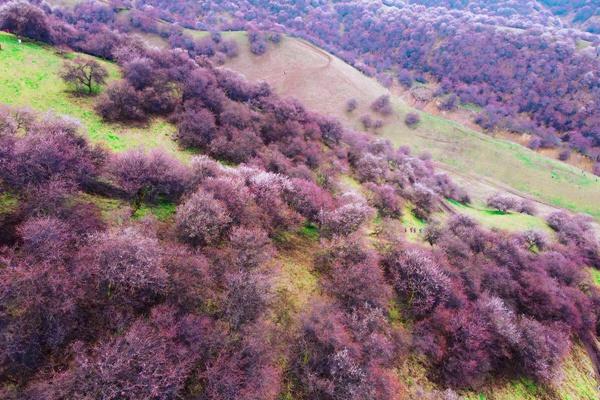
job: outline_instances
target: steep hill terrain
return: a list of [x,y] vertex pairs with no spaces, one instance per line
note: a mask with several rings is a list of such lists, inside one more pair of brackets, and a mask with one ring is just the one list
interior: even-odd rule
[[[492,191],[499,188],[513,190],[522,196],[531,197],[549,206],[566,208],[576,212],[585,212],[600,220],[600,210],[596,204],[600,196],[600,178],[564,163],[546,157],[509,141],[497,139],[444,118],[426,113],[420,113],[422,121],[416,128],[408,128],[403,121],[407,113],[413,110],[398,97],[392,95],[395,112],[393,116],[384,118],[385,126],[377,131],[377,135],[390,140],[397,145],[410,145],[416,152],[429,152],[442,168],[469,186],[477,200],[481,200]],[[279,45],[273,45],[264,56],[256,56],[250,52],[245,37],[235,34],[241,49],[240,56],[229,61],[225,66],[241,73],[251,80],[266,80],[282,95],[297,97],[310,107],[335,116],[351,128],[363,129],[359,118],[365,114],[369,114],[375,119],[379,117],[368,108],[378,96],[390,93],[373,79],[366,76],[336,57],[300,39],[285,37]],[[346,112],[345,103],[352,98],[357,99],[359,107],[351,113]]]
[[[172,139],[166,135],[159,143],[152,140],[156,128],[153,122],[149,127],[134,128],[110,124],[99,120],[93,112],[90,98],[73,97],[58,79],[57,71],[63,59],[75,57],[72,53],[60,54],[51,47],[33,43],[19,43],[13,35],[0,34],[4,51],[0,55],[0,67],[9,77],[1,94],[0,102],[16,105],[28,105],[40,111],[49,111],[79,119],[90,134],[90,139],[119,151],[139,146],[147,148],[160,147],[179,153]],[[300,40],[286,37],[279,48],[272,48],[264,57],[256,58],[248,54],[243,43],[244,35],[239,32],[225,36],[238,37],[243,50],[239,58],[227,65],[232,68],[244,72],[254,79],[267,79],[281,92],[288,95],[295,94],[314,106],[343,118],[349,124],[356,124],[355,118],[347,116],[340,106],[348,96],[367,103],[386,91],[375,82],[336,58]],[[563,365],[565,378],[560,385],[551,389],[543,388],[528,380],[499,382],[480,392],[462,392],[465,399],[494,399],[501,400],[524,399],[594,399],[597,395],[593,367],[583,350],[578,345]],[[309,232],[296,237],[286,237],[278,259],[282,264],[282,271],[276,282],[280,304],[278,318],[294,319],[310,299],[317,295],[317,278],[310,270],[310,260],[303,260],[307,252],[315,252],[316,243]],[[495,215],[489,212],[487,225],[513,230],[532,228],[545,229],[545,224],[534,217],[529,221],[518,215]],[[416,361],[405,365],[400,373],[403,379],[414,379],[413,398],[419,398],[419,387],[431,390],[435,388]],[[83,200],[91,200],[102,209],[107,221],[114,221],[115,215],[127,209],[127,203],[98,197],[83,196]],[[486,211],[457,204],[458,210],[481,220],[485,224]],[[174,210],[167,206],[149,208],[159,218],[169,221]],[[410,215],[410,210],[404,220],[405,226],[424,227],[423,223]],[[14,206],[10,198],[1,198],[4,209],[0,209],[0,214],[8,212]],[[414,132],[404,127],[397,116],[395,122],[400,136]],[[349,178],[342,185],[355,190],[361,187]],[[118,71],[114,65],[106,63],[113,77],[118,76]],[[321,71],[323,79],[315,84],[315,71]],[[397,100],[398,112],[406,112],[407,108]],[[138,214],[141,218],[149,210],[145,205]],[[463,181],[471,188],[474,181],[469,177]],[[383,131],[392,134],[393,128],[388,126]],[[267,69],[272,70],[270,74],[260,75]],[[115,145],[115,140],[126,145]],[[181,153],[184,160],[189,156]],[[395,139],[402,143],[401,136]],[[413,238],[420,241],[419,235]],[[428,123],[425,115],[423,122]],[[16,62],[20,68],[14,68]]]
[[[559,208],[586,213],[598,220],[600,215],[595,199],[600,197],[600,178],[577,168],[547,157],[506,140],[498,139],[474,129],[472,125],[465,126],[436,114],[421,112],[422,122],[416,127],[409,128],[403,123],[407,112],[415,111],[399,96],[392,96],[395,114],[383,118],[370,110],[370,105],[378,96],[391,93],[374,79],[367,76],[333,55],[303,40],[287,36],[277,45],[269,44],[270,50],[260,57],[251,52],[246,34],[242,32],[223,32],[223,38],[238,41],[240,55],[227,61],[225,67],[241,73],[251,80],[269,82],[281,95],[295,97],[311,108],[323,111],[336,117],[351,129],[364,129],[360,119],[367,114],[374,120],[381,119],[386,123],[375,133],[399,145],[408,145],[416,152],[426,152],[458,181],[468,186],[478,207],[464,210],[490,226],[506,229],[538,228],[544,224],[534,218],[519,216],[491,216],[482,210],[484,201],[490,194],[498,190],[511,192],[518,196],[536,201],[543,216]],[[138,32],[150,45],[164,47],[169,44],[158,35]],[[207,39],[208,32],[185,29],[184,33],[196,39]],[[346,112],[345,105],[350,98],[358,101],[358,108],[351,113]],[[125,20],[130,17],[130,11],[122,10],[118,17]],[[159,20],[158,25],[165,31],[170,24]]]
[[[15,2],[0,10],[0,24],[21,35],[0,32],[0,325],[0,398],[11,400],[134,400],[149,399],[172,400],[403,400],[518,400],[594,400],[600,397],[600,245],[594,236],[600,220],[600,181],[589,173],[442,116],[410,106],[394,86],[391,90],[319,47],[291,36],[251,31],[209,32],[180,27],[141,13],[87,2],[70,14]],[[91,59],[108,72],[96,93],[78,94],[59,77],[63,64],[72,65],[79,56]],[[34,26],[12,23],[23,9]],[[489,195],[499,192],[495,204],[485,205]],[[427,89],[424,82],[415,82],[414,90]],[[364,133],[366,115],[374,122]],[[161,30],[145,29],[156,22]],[[536,213],[525,200],[535,201]]]

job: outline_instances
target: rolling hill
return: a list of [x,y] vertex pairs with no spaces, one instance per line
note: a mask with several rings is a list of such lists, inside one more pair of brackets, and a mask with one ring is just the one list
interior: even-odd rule
[[[500,189],[509,190],[521,196],[533,198],[541,203],[540,208],[546,210],[558,207],[592,215],[596,220],[600,220],[600,178],[567,164],[546,157],[512,142],[490,136],[436,115],[420,112],[422,122],[414,129],[406,127],[403,121],[406,114],[414,110],[399,97],[391,95],[396,114],[384,119],[385,125],[377,134],[391,141],[396,145],[409,145],[415,152],[429,152],[435,161],[454,178],[466,184],[476,201],[480,202],[492,191]],[[382,94],[390,94],[388,90],[375,81],[336,57],[300,39],[285,37],[279,45],[273,45],[264,56],[255,56],[249,50],[245,38],[241,34],[229,34],[240,42],[241,54],[225,65],[252,80],[266,80],[280,94],[298,98],[311,109],[317,110],[339,118],[348,128],[361,129],[360,116],[368,113],[377,118],[369,109],[371,102]],[[345,111],[345,102],[352,98],[358,99],[359,106],[351,115]]]
[[[543,156],[510,142],[488,136],[441,117],[421,112],[421,122],[415,129],[407,128],[403,122],[405,114],[414,110],[395,95],[393,101],[395,115],[385,118],[385,125],[377,134],[397,145],[409,145],[417,152],[429,152],[440,167],[466,188],[476,201],[472,206],[452,205],[457,211],[473,216],[487,226],[511,230],[548,229],[542,218],[515,214],[497,215],[481,205],[488,194],[500,189],[538,200],[543,214],[560,206],[576,212],[586,212],[600,220],[600,212],[597,201],[600,197],[600,182],[595,178],[575,168]],[[19,43],[14,36],[0,32],[0,39],[3,49],[0,53],[0,103],[34,108],[38,111],[51,111],[79,119],[89,133],[90,139],[117,151],[135,148],[163,148],[187,161],[190,152],[182,152],[171,138],[175,127],[160,119],[155,119],[149,125],[136,127],[103,122],[93,111],[93,99],[73,96],[58,78],[58,71],[64,59],[75,55],[58,53],[54,48],[36,43]],[[369,105],[376,97],[389,92],[379,84],[337,58],[306,42],[288,37],[261,57],[254,56],[248,50],[245,33],[233,32],[224,35],[240,41],[241,54],[225,65],[253,80],[266,80],[282,95],[297,97],[310,109],[339,118],[348,128],[360,129],[359,116],[370,112]],[[478,392],[461,392],[466,399],[595,399],[598,395],[592,363],[578,344],[563,366],[564,381],[554,387],[544,389],[527,379],[501,381]],[[306,226],[296,244],[289,238],[280,239],[289,247],[278,256],[283,272],[277,284],[278,298],[286,305],[278,310],[280,319],[289,318],[288,312],[300,312],[309,297],[317,295],[319,275],[312,271],[312,257],[318,250],[318,244]],[[417,363],[408,363],[399,373],[412,388],[433,386]],[[349,97],[357,99],[360,107],[351,114],[345,113],[344,106]],[[113,80],[119,77],[118,67],[105,62]],[[403,223],[424,224],[407,212]],[[344,184],[361,187],[350,179]],[[106,204],[118,208],[123,204]]]
[[[501,190],[535,200],[542,216],[558,208],[563,208],[592,215],[596,220],[600,219],[600,207],[596,206],[600,195],[600,179],[575,167],[546,157],[507,140],[492,137],[440,116],[419,111],[422,122],[415,128],[408,128],[403,121],[407,112],[416,111],[398,96],[392,95],[395,114],[384,119],[386,125],[376,133],[396,145],[408,145],[416,152],[428,152],[441,168],[467,189],[474,201],[473,207],[459,210],[475,217],[487,226],[511,230],[538,228],[546,226],[540,218],[518,215],[496,216],[486,211],[483,202],[491,193]],[[237,40],[241,48],[239,56],[228,61],[225,66],[242,74],[250,80],[266,80],[279,94],[298,98],[309,108],[334,116],[350,128],[361,129],[360,116],[367,114],[378,118],[368,107],[377,96],[390,93],[375,80],[366,76],[338,58],[302,40],[287,36],[277,45],[270,44],[270,50],[263,56],[255,56],[249,50],[245,32],[225,32],[224,37]],[[58,72],[66,56],[51,49],[29,43],[18,43],[14,36],[2,33],[0,37],[4,49],[0,54],[3,82],[0,101],[12,105],[26,105],[40,111],[52,110],[72,116],[80,120],[88,130],[92,140],[103,142],[110,148],[118,151],[141,146],[147,148],[163,147],[180,158],[187,159],[190,153],[179,150],[172,138],[175,128],[162,119],[153,119],[149,125],[136,127],[105,123],[93,112],[93,100],[85,97],[77,97],[70,94],[62,81],[51,76]],[[345,112],[345,103],[350,97],[358,100],[358,107],[352,114]],[[119,77],[116,68],[105,62],[111,72],[111,80]],[[146,38],[153,46],[163,43],[158,39],[146,34]],[[197,37],[205,37],[205,32],[187,30]]]

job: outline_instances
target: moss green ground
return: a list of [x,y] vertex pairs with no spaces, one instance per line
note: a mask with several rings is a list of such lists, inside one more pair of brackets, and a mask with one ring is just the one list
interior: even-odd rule
[[8,193],[0,193],[0,215],[4,214],[8,214],[16,209],[18,205],[18,201],[15,197]]
[[[90,202],[96,205],[99,209],[104,220],[110,223],[119,224],[131,217],[136,221],[148,216],[153,216],[159,221],[167,222],[172,220],[176,211],[176,204],[168,202],[160,202],[156,204],[152,204],[144,203],[134,212],[127,201],[82,193],[79,199],[84,202]],[[1,210],[2,198],[0,195],[0,212]]]
[[590,272],[592,279],[593,282],[599,287],[600,287],[600,270],[594,268],[590,268]]
[[[161,119],[154,119],[146,126],[133,127],[103,122],[93,109],[97,97],[75,96],[60,78],[58,74],[66,58],[73,58],[73,54],[65,56],[59,54],[53,48],[36,43],[26,42],[19,43],[15,36],[0,32],[0,43],[2,47],[0,54],[0,103],[16,106],[27,107],[43,112],[51,111],[57,114],[70,116],[80,121],[92,141],[103,144],[112,150],[121,151],[137,147],[152,148],[162,148],[182,158],[187,158],[187,153],[178,151],[176,143],[172,139],[175,130],[172,125]],[[99,59],[109,72],[109,82],[120,77],[118,66]]]

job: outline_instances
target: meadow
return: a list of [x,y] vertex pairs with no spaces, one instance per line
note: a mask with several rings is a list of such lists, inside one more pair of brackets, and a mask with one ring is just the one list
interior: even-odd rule
[[[96,114],[93,108],[96,97],[74,95],[58,75],[64,62],[77,56],[75,53],[62,54],[52,47],[37,43],[24,41],[20,43],[14,35],[0,32],[0,44],[3,48],[0,52],[0,103],[20,107],[30,108],[36,111],[53,113],[68,116],[78,120],[93,142],[101,143],[113,151],[123,151],[134,148],[141,147],[148,149],[155,148],[162,148],[182,159],[187,159],[190,153],[179,150],[173,138],[176,128],[162,119],[153,119],[148,125],[136,126],[107,123]],[[109,73],[109,83],[120,78],[119,68],[114,64],[103,60],[99,60]]]

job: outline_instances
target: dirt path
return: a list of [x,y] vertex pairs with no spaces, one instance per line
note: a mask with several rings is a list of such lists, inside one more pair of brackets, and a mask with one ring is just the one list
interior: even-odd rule
[[323,50],[304,40],[298,40],[298,43],[303,46],[309,49],[315,53],[320,55],[321,56],[326,59],[326,64],[322,66],[319,66],[318,69],[323,69],[328,68],[331,64],[333,60],[332,56],[328,53]]

